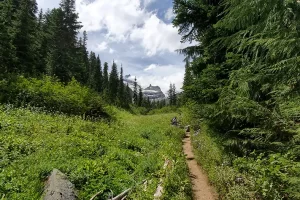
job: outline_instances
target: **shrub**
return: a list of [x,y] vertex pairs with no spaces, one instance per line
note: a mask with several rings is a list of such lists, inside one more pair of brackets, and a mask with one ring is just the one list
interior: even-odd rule
[[108,116],[104,110],[104,104],[99,94],[89,88],[82,86],[74,79],[66,85],[63,84],[54,78],[46,76],[41,79],[31,78],[26,78],[22,76],[12,76],[6,79],[5,79],[0,82],[0,99],[1,103],[9,103],[19,107],[39,107],[51,112],[56,112],[77,115],[83,115],[87,118],[108,117]]

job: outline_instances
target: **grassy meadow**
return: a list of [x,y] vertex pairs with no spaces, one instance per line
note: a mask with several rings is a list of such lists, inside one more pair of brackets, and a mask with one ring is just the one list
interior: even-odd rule
[[[79,199],[89,199],[96,193],[102,190],[103,194],[97,199],[106,199],[111,190],[115,195],[128,188],[133,187],[128,199],[152,199],[161,178],[163,179],[164,193],[163,199],[191,199],[191,188],[182,148],[181,140],[184,135],[184,131],[170,126],[169,121],[174,114],[166,114],[146,116],[137,116],[112,108],[110,110],[117,120],[109,123],[83,120],[78,116],[69,116],[62,114],[48,113],[35,109],[13,108],[15,107],[3,104],[0,108],[0,192],[1,200],[40,199],[43,195],[43,190],[46,178],[55,167],[68,176],[70,181],[75,184]],[[167,169],[162,168],[166,159],[171,161]],[[147,185],[141,183],[147,179]]]

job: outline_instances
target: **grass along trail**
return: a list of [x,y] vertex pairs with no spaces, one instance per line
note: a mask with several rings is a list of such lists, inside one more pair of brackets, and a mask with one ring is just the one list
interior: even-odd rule
[[183,149],[184,153],[186,156],[186,161],[189,169],[192,185],[193,195],[195,200],[213,200],[217,199],[217,196],[212,186],[210,186],[207,176],[205,175],[195,159],[194,158],[194,154],[192,150],[193,150],[191,142],[190,133],[186,133],[186,136],[183,141]]

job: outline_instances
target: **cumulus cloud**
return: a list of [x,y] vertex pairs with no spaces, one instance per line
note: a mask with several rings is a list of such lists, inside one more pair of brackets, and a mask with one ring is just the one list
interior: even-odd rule
[[110,48],[109,51],[110,54],[112,54],[116,51],[114,49]]
[[100,31],[102,30],[107,31],[107,35],[116,38],[120,40],[124,40],[130,31],[136,26],[141,25],[147,16],[147,13],[141,8],[141,4],[140,0],[96,0],[88,4],[85,3],[84,0],[76,0],[76,7],[79,14],[79,19],[84,27],[85,31]]
[[103,51],[107,49],[108,47],[108,46],[107,42],[103,41],[102,43],[98,44],[96,50],[101,51]]
[[144,4],[144,7],[146,7],[150,5],[151,4],[157,0],[143,0]]
[[147,73],[138,74],[137,77],[138,82],[140,83],[143,88],[147,87],[151,84],[160,86],[163,92],[167,93],[168,90],[171,83],[176,85],[176,90],[180,92],[183,84],[184,72],[184,68],[183,66],[169,65],[162,65],[152,64],[147,68],[151,68],[155,66],[155,69],[151,70],[147,70]]
[[165,19],[168,20],[172,20],[175,16],[175,14],[173,12],[173,8],[169,8],[165,14]]
[[170,24],[166,24],[155,15],[153,14],[151,17],[146,20],[144,26],[140,28],[137,28],[132,31],[131,37],[130,37],[132,41],[139,41],[146,51],[148,56],[152,56],[160,52],[166,51],[173,52],[178,49],[180,48],[184,48],[185,46],[184,44],[180,43],[181,38],[178,34],[176,29]]
[[146,69],[145,67],[144,71],[148,71],[154,69],[156,69],[158,66],[156,64],[153,64],[149,65]]
[[[90,31],[99,31],[106,32],[106,38],[112,42],[128,42],[128,40],[139,44],[144,48],[147,55],[151,56],[168,51],[169,52],[173,52],[178,49],[186,46],[180,43],[181,38],[176,28],[174,28],[172,24],[167,24],[158,18],[157,14],[153,12],[149,12],[145,9],[142,8],[142,1],[146,4],[149,4],[155,0],[96,0],[88,4],[84,3],[84,0],[76,0],[77,10],[79,13],[79,19],[83,25],[83,29]],[[167,18],[170,18],[172,14],[172,9],[170,14],[168,10]]]

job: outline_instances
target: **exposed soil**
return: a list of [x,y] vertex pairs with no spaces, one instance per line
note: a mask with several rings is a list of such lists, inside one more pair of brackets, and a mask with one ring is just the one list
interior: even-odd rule
[[188,165],[189,171],[190,176],[192,183],[193,194],[194,200],[214,200],[218,199],[213,187],[210,185],[207,177],[204,173],[203,171],[194,158],[194,154],[192,150],[193,150],[191,142],[190,133],[186,133],[186,137],[183,141],[183,149],[184,153],[186,156],[186,161]]

